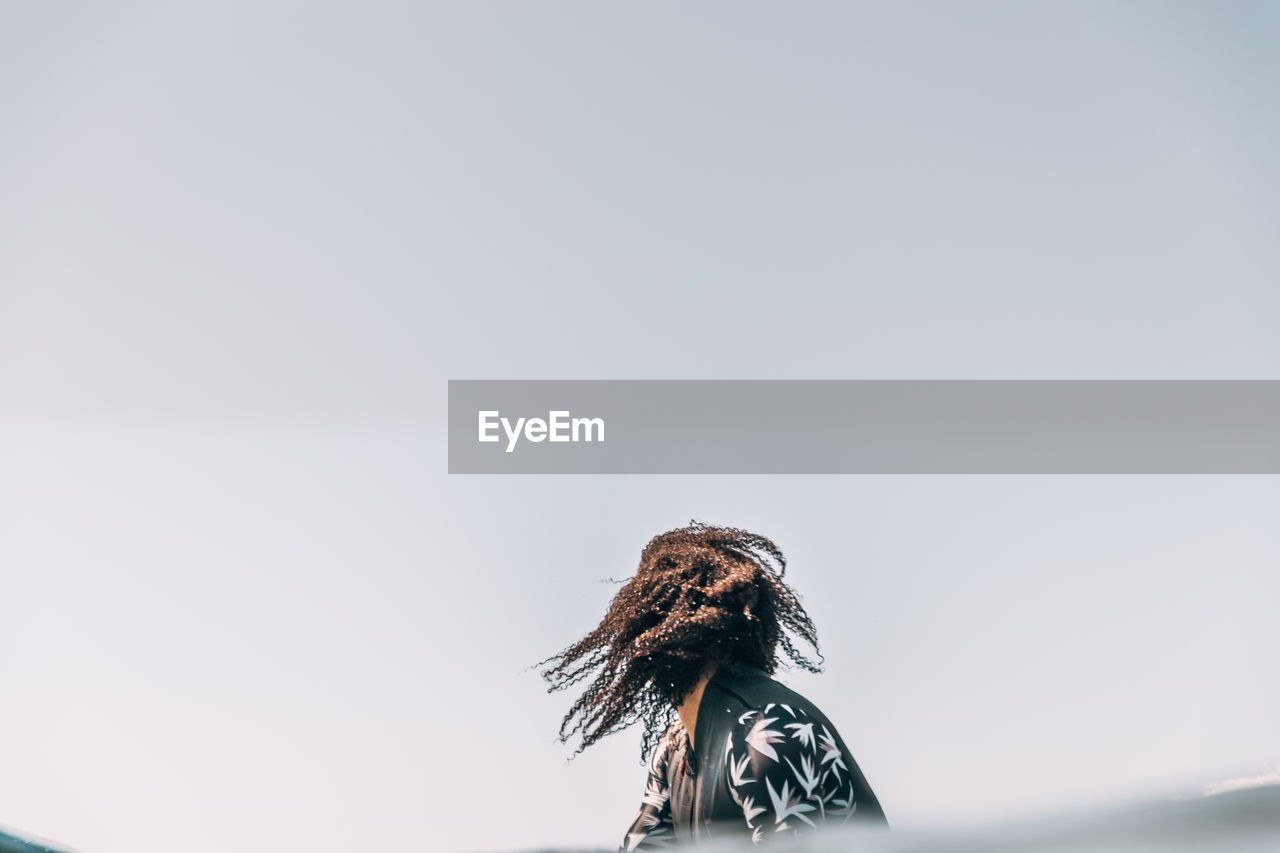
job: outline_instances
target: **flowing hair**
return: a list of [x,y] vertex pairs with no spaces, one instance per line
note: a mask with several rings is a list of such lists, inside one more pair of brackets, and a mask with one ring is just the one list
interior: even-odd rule
[[[745,664],[773,674],[782,660],[810,672],[820,672],[821,657],[814,625],[793,589],[782,580],[787,563],[780,549],[767,537],[734,528],[712,526],[695,521],[688,526],[655,536],[643,550],[636,573],[618,590],[600,624],[582,639],[538,665],[554,664],[541,673],[552,691],[564,690],[594,675],[561,721],[559,739],[563,743],[580,734],[576,755],[606,736],[637,723],[643,723],[642,759],[647,759],[674,715],[674,710],[712,663],[729,669]],[[813,648],[817,663],[797,648],[796,639]]]

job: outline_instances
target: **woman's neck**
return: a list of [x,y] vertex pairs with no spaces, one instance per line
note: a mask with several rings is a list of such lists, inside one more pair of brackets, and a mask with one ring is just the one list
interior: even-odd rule
[[716,666],[713,662],[707,669],[690,691],[676,708],[679,717],[688,735],[691,748],[695,748],[694,739],[699,706],[706,687],[716,670]]

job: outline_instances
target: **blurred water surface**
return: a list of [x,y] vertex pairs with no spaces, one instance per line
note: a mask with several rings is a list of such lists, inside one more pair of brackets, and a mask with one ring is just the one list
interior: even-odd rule
[[[880,831],[836,829],[769,847],[788,853],[834,853],[839,850],[875,853],[1011,853],[1015,851],[1053,851],[1057,853],[1102,853],[1172,851],[1226,851],[1230,853],[1277,853],[1280,849],[1280,784],[1270,784],[1203,796],[1167,799],[1044,817],[1012,823],[975,827]],[[700,845],[699,851],[729,851],[754,848],[749,844]],[[537,851],[540,853],[571,853],[566,849]]]

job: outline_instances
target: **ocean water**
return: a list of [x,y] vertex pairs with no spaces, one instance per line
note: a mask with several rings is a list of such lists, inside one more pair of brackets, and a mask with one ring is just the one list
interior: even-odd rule
[[[1055,853],[1156,853],[1160,851],[1220,853],[1280,853],[1280,782],[1225,790],[1201,796],[1168,798],[1107,809],[1097,809],[989,826],[922,830],[863,830],[835,829],[780,844],[769,844],[769,849],[794,853],[1002,853],[1051,851]],[[73,853],[70,849],[45,840],[0,829],[0,853]],[[715,853],[745,849],[743,844],[705,845],[697,850]],[[595,853],[578,849],[543,849],[537,853]],[[599,852],[612,853],[612,847]]]
[[[837,829],[794,840],[788,844],[769,845],[770,849],[792,853],[974,853],[1012,853],[1024,851],[1052,851],[1056,853],[1102,853],[1174,851],[1204,851],[1208,853],[1280,853],[1280,784],[1268,784],[1191,797],[1179,797],[986,826],[945,829],[876,831]],[[699,846],[700,853],[752,849],[750,843]],[[565,851],[545,850],[540,853],[570,853]]]
[[67,848],[59,846],[45,840],[19,834],[0,827],[0,853],[72,853]]

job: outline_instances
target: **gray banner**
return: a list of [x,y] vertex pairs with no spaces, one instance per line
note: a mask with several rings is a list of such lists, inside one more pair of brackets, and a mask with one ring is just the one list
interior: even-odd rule
[[449,472],[459,474],[927,474],[931,473],[1212,474],[1280,474],[1280,381],[896,380],[450,380],[449,385]]

